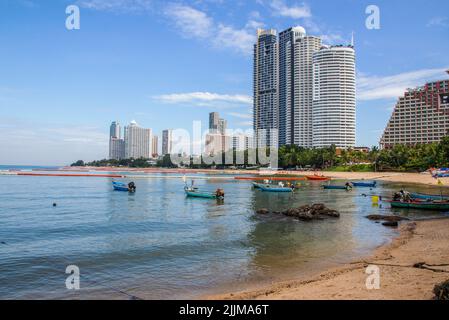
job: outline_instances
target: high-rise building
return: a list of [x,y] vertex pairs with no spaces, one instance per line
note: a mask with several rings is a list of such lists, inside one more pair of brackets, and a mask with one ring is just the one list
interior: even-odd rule
[[110,127],[110,138],[114,138],[119,139],[121,138],[121,130],[120,125],[117,121],[113,121]]
[[163,130],[162,135],[162,155],[164,155],[171,154],[173,150],[173,130],[169,129],[165,130]]
[[205,139],[205,154],[209,156],[212,156],[229,151],[231,148],[232,141],[230,136],[221,134],[222,133],[207,133]]
[[355,52],[352,46],[331,46],[329,47],[323,47],[318,51],[313,54],[313,95],[312,118],[313,133],[312,142],[313,147],[323,148],[333,145],[340,148],[350,148],[355,146],[356,142],[356,94],[355,71]]
[[211,112],[209,115],[209,130],[210,132],[214,132],[218,130],[219,128],[220,117],[218,112]]
[[223,119],[219,119],[218,130],[218,132],[222,134],[223,135],[227,134],[226,133],[227,127],[227,120]]
[[241,133],[240,134],[236,134],[232,136],[232,149],[239,152],[254,148],[254,136]]
[[116,121],[112,122],[112,123],[110,127],[109,148],[109,159],[119,160],[125,158],[125,144],[123,139],[121,139],[121,131],[120,124]]
[[263,30],[259,29],[257,32],[257,41],[254,47],[254,72],[253,70],[254,81],[253,129],[257,138],[257,142],[258,146],[278,146],[279,113],[278,106],[278,46],[276,30]]
[[132,158],[136,159],[140,158],[144,158],[148,159],[152,157],[152,130],[140,127],[135,121],[132,121],[129,126],[126,126],[124,131],[125,149],[125,157],[129,159]]
[[109,147],[109,159],[118,160],[124,159],[125,157],[125,142],[123,139],[119,139],[112,137],[110,138]]
[[449,135],[449,80],[443,80],[428,83],[421,87],[407,90],[403,96],[399,97],[393,112],[380,141],[381,148],[390,148],[397,144],[411,145],[424,144],[440,141],[444,137]]
[[306,30],[302,27],[298,26],[282,31],[279,35],[279,145],[288,145],[293,144],[304,147],[312,147],[312,106],[313,84],[313,54],[321,48],[321,39],[313,36],[306,36]]
[[227,125],[227,121],[223,119],[221,119],[219,113],[217,112],[211,112],[209,115],[209,132],[212,133],[217,133],[226,134]]
[[157,158],[159,154],[157,153],[159,152],[158,137],[157,135],[154,135],[152,141],[152,156],[153,158]]
[[324,147],[334,144],[343,148],[355,146],[355,52],[352,44],[348,46],[323,46],[320,37],[307,36],[304,28],[297,26],[281,32],[277,40],[276,30],[258,30],[257,37],[257,42],[254,48],[254,99],[253,124],[258,146],[268,145],[276,146],[276,138],[273,133],[278,129],[279,133],[277,138],[280,146],[293,144],[304,147]]
[[310,148],[313,146],[313,114],[312,110],[313,106],[313,55],[320,50],[322,44],[320,38],[312,36],[306,36],[301,38],[295,43],[294,74],[294,91],[293,110],[292,114],[293,122],[292,128],[293,144],[303,147]]

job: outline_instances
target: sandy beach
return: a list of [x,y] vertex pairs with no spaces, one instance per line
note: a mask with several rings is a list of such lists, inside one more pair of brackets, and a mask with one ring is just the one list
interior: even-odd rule
[[391,172],[344,172],[322,171],[288,171],[284,170],[274,171],[242,170],[237,170],[228,169],[224,170],[212,169],[176,169],[154,168],[128,168],[106,167],[67,167],[60,170],[75,172],[97,171],[102,172],[106,171],[111,172],[135,172],[151,174],[154,173],[166,173],[187,175],[192,174],[201,174],[218,175],[222,174],[239,176],[270,175],[306,176],[315,174],[325,176],[335,180],[374,180],[398,183],[403,183],[420,184],[437,186],[440,180],[443,184],[439,186],[449,187],[449,178],[443,178],[435,179],[428,173]]
[[[306,279],[296,279],[286,282],[276,283],[264,288],[251,291],[229,293],[220,295],[201,297],[209,299],[247,299],[251,300],[264,299],[272,300],[283,299],[291,300],[326,299],[341,299],[346,300],[361,299],[426,300],[434,298],[433,289],[435,285],[449,279],[449,219],[432,220],[406,223],[401,225],[398,236],[391,244],[378,248],[372,256],[317,275]],[[379,267],[380,273],[380,288],[368,290],[366,286],[366,280],[369,275],[364,272],[369,265],[375,265]],[[425,268],[417,268],[413,266],[418,263],[425,263]]]

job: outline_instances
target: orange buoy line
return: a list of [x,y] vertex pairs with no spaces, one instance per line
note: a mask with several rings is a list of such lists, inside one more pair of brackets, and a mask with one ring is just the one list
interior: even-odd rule
[[123,178],[127,177],[125,175],[107,174],[78,174],[58,173],[39,173],[17,172],[16,175],[23,176],[42,176],[53,177],[51,176],[58,177],[99,177],[118,178]]
[[237,180],[246,180],[261,181],[265,180],[280,181],[303,181],[307,179],[304,177],[261,177],[239,177],[237,176],[233,178]]

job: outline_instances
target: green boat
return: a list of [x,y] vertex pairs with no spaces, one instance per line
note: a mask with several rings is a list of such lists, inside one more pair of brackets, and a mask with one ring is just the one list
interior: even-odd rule
[[391,201],[391,207],[396,208],[400,208],[419,209],[428,210],[445,211],[449,211],[449,202],[434,201],[428,202],[430,201],[417,201],[407,202],[395,201]]
[[217,199],[221,200],[224,199],[224,195],[217,195],[217,193],[203,192],[193,189],[187,188],[186,187],[185,192],[188,198],[189,197],[201,198],[210,199]]

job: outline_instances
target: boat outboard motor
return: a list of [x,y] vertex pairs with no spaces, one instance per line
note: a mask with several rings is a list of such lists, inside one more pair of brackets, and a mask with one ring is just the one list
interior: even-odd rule
[[134,192],[136,191],[136,187],[134,182],[130,182],[128,185],[128,188],[130,192]]

